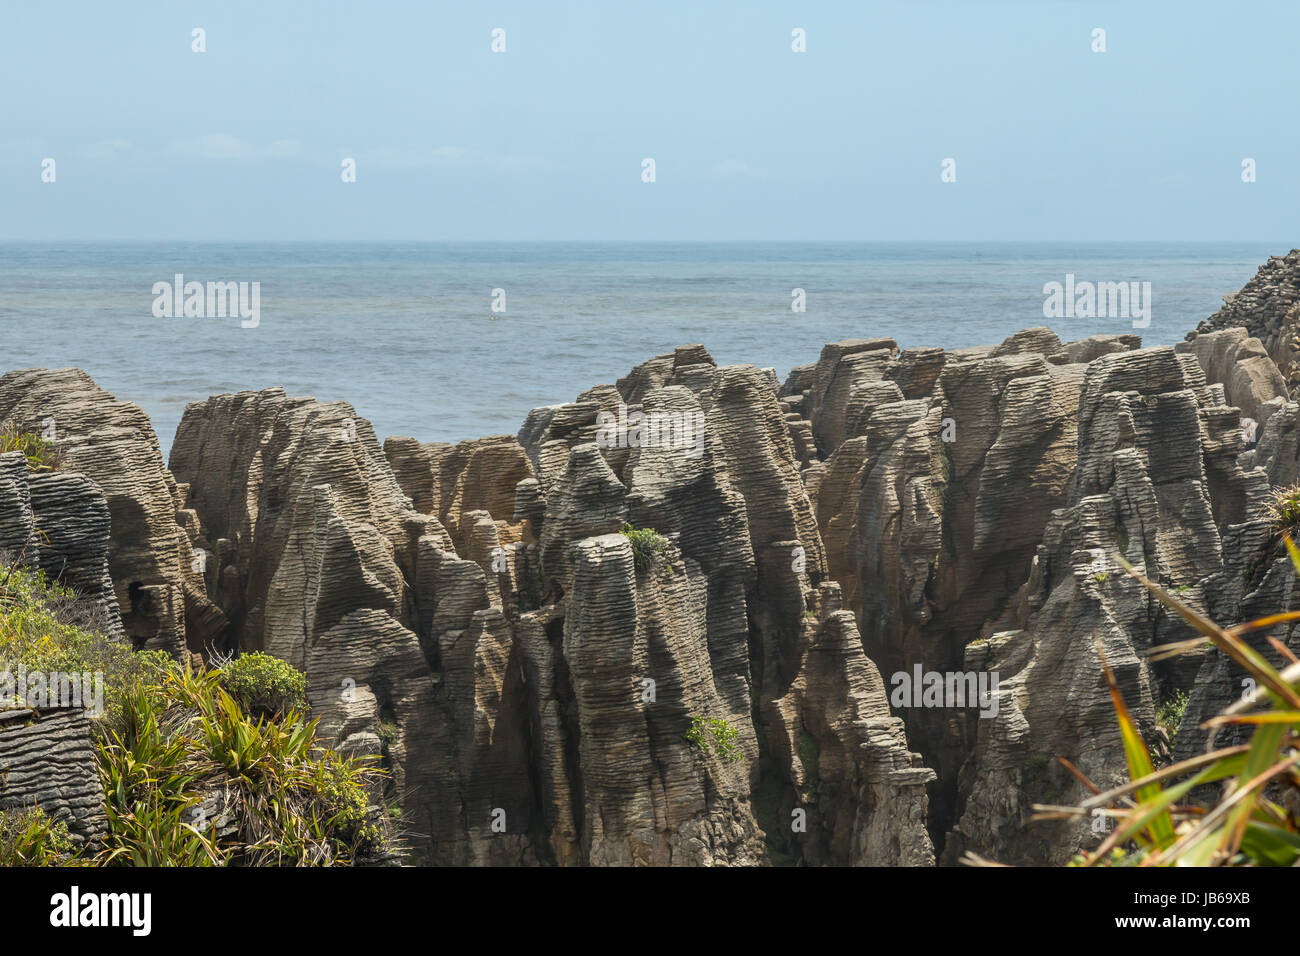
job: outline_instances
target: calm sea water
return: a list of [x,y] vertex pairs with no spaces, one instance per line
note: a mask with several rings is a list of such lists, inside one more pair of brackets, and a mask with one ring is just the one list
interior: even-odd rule
[[[849,337],[892,336],[903,346],[992,344],[1021,328],[1048,324],[1065,339],[1138,330],[1148,345],[1174,343],[1251,277],[1267,256],[1288,251],[1281,244],[1061,243],[210,243],[0,243],[0,368],[80,366],[108,391],[143,406],[167,450],[186,403],[214,394],[276,385],[323,400],[348,400],[384,435],[403,434],[426,440],[454,440],[516,431],[531,407],[568,401],[592,385],[614,381],[634,365],[681,343],[704,342],[719,363],[773,366],[783,378],[792,366],[815,361],[823,343]],[[1044,319],[1042,286],[1069,273],[1088,281],[1149,281],[1152,285],[1152,325],[1134,330],[1129,319]],[[179,273],[187,280],[261,282],[261,325],[245,330],[236,318],[154,318],[152,285]],[[798,286],[807,292],[807,312],[791,312],[791,291]],[[504,289],[506,312],[492,313],[493,289]]]

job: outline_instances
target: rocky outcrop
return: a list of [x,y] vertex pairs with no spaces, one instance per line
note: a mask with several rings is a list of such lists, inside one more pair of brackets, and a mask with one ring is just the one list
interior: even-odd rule
[[1259,339],[1248,336],[1245,328],[1230,328],[1197,336],[1189,341],[1177,343],[1176,350],[1181,354],[1195,355],[1208,383],[1220,383],[1224,389],[1226,403],[1239,409],[1243,417],[1261,425],[1287,398],[1286,382]]
[[1258,340],[1285,380],[1291,397],[1295,398],[1300,387],[1300,250],[1293,249],[1287,255],[1271,257],[1241,290],[1224,296],[1224,306],[1188,334],[1187,339],[1193,341],[1200,336],[1220,330],[1239,328],[1244,329],[1248,336]]
[[384,443],[384,450],[402,491],[410,498],[416,511],[437,516],[459,550],[464,551],[470,546],[470,534],[474,521],[470,516],[477,512],[486,512],[496,524],[502,544],[520,540],[524,531],[514,517],[516,487],[519,482],[534,476],[532,465],[524,449],[513,436],[504,435],[468,441],[453,445],[420,443],[410,438],[389,438]]
[[[261,650],[285,659],[306,674],[308,699],[324,733],[345,751],[383,755],[418,855],[436,857],[443,842],[455,843],[467,833],[461,807],[448,799],[462,783],[439,684],[443,664],[431,637],[423,642],[417,634],[436,611],[432,597],[418,588],[433,577],[420,559],[452,544],[436,517],[416,513],[398,484],[371,427],[348,405],[287,397],[281,388],[214,397],[187,407],[172,448],[171,468],[188,486],[201,521],[201,543],[213,556],[205,575],[211,594],[231,623],[229,650]],[[451,671],[445,680],[458,691],[459,671]]]
[[[1270,494],[1300,477],[1300,408],[1274,358],[1282,328],[1222,327],[1225,315],[1270,314],[1290,301],[1288,259],[1273,263],[1197,335],[1175,347],[1144,348],[1132,334],[1066,341],[1040,327],[985,347],[900,349],[890,338],[833,342],[779,385],[771,369],[717,365],[703,345],[683,345],[565,403],[533,410],[518,433],[444,445],[377,436],[349,405],[288,397],[281,388],[212,397],[187,408],[165,469],[143,416],[75,371],[11,373],[0,379],[0,421],[55,421],[63,468],[30,475],[21,455],[0,456],[0,548],[92,595],[140,646],[223,654],[263,649],[303,669],[321,732],[342,750],[380,757],[417,863],[518,865],[931,865],[974,853],[1011,863],[1058,864],[1102,838],[1092,821],[1030,822],[1033,805],[1076,803],[1084,787],[1061,759],[1102,787],[1128,776],[1102,668],[1103,655],[1157,760],[1191,755],[1208,742],[1198,724],[1242,693],[1241,674],[1213,650],[1152,664],[1149,650],[1190,636],[1187,628],[1120,567],[1119,557],[1222,624],[1300,606]],[[1155,720],[1160,702],[1190,689],[1187,717],[1173,742]],[[1295,629],[1277,635],[1300,651]]]
[[1079,782],[1056,760],[1065,758],[1103,789],[1127,780],[1127,769],[1102,671],[1101,654],[1108,660],[1144,739],[1159,742],[1154,713],[1160,698],[1160,679],[1145,657],[1153,643],[1190,636],[1138,582],[1124,573],[1113,558],[1121,554],[1144,574],[1172,589],[1189,589],[1222,568],[1222,541],[1214,518],[1203,420],[1217,397],[1204,387],[1201,370],[1166,347],[1103,356],[1088,365],[1079,402],[1078,460],[1067,504],[1048,521],[1017,611],[1023,629],[994,636],[967,651],[985,667],[1000,671],[1002,691],[998,715],[978,724],[974,751],[962,772],[963,811],[947,850],[951,859],[963,848],[1029,863],[1059,864],[1097,839],[1090,822],[1028,825],[1031,803],[1070,804],[1086,796]]
[[[892,681],[917,673],[998,677],[998,685],[979,706],[939,697],[929,706],[903,696],[894,702],[912,744],[937,775],[929,823],[948,863],[970,850],[1007,862],[1059,863],[1100,838],[1086,825],[1030,824],[1031,805],[1071,803],[1082,791],[1057,758],[1067,759],[1102,786],[1125,779],[1126,767],[1097,652],[1105,653],[1145,734],[1159,742],[1154,710],[1162,699],[1196,681],[1198,659],[1151,667],[1145,655],[1152,645],[1190,636],[1113,558],[1118,553],[1164,586],[1223,607],[1226,581],[1242,572],[1225,554],[1224,538],[1259,549],[1258,515],[1270,487],[1264,461],[1279,475],[1295,460],[1295,416],[1272,390],[1278,379],[1242,332],[1220,333],[1196,345],[1140,350],[1133,336],[1100,337],[1064,344],[1043,330],[1028,330],[995,347],[948,354],[929,395],[911,399],[888,378],[859,383],[857,393],[868,401],[844,403],[845,439],[826,460],[805,473],[834,578],[857,617],[867,654]],[[1227,395],[1249,408],[1276,411],[1257,448],[1248,451],[1241,409]]]
[[[931,863],[934,855],[924,825],[928,771],[918,765],[849,616],[820,591],[826,557],[771,370],[717,366],[701,347],[688,346],[640,366],[615,386],[597,386],[572,403],[535,412],[520,433],[444,447],[391,438],[381,450],[371,428],[347,406],[289,398],[279,389],[214,397],[187,409],[173,447],[171,467],[188,489],[199,519],[199,539],[215,556],[205,579],[231,625],[232,647],[267,650],[304,669],[320,726],[345,749],[381,753],[391,769],[418,859],[437,863],[760,864],[775,858],[807,863]],[[687,736],[698,718],[734,733],[734,750],[719,751]],[[803,741],[811,736],[822,757],[810,763]],[[644,432],[618,431],[627,421],[645,421]]]
[[57,710],[38,712],[24,709],[0,710],[0,811],[39,809],[54,819],[68,824],[68,837],[75,846],[92,852],[107,834],[108,824],[102,788],[95,758],[91,721],[83,710]]
[[60,471],[29,472],[25,455],[18,451],[0,455],[0,554],[6,563],[42,570],[48,577],[75,591],[88,611],[86,624],[116,640],[124,636],[107,557],[110,546],[110,513],[99,487],[83,475]]
[[[97,486],[109,513],[108,565],[123,628],[138,648],[163,650],[175,656],[205,650],[222,632],[227,624],[205,594],[193,532],[197,522],[186,501],[186,491],[163,465],[160,449],[147,416],[137,405],[119,401],[101,389],[83,371],[29,369],[0,376],[0,420],[50,437],[59,450],[62,471],[83,475]],[[92,501],[94,493],[74,480],[63,480],[59,487],[49,485],[39,493],[55,499],[70,496],[64,519],[51,514],[51,528],[64,521],[80,521],[77,501]],[[93,503],[85,512],[85,521],[97,522]],[[87,529],[85,538],[90,548],[97,532]],[[59,533],[67,550],[74,535]],[[86,583],[93,590],[100,586],[94,579]]]
[[[857,432],[833,453],[809,487],[828,550],[831,577],[843,587],[845,605],[857,613],[866,651],[886,675],[911,674],[915,666],[939,673],[963,671],[966,643],[981,636],[987,622],[1001,616],[1027,576],[1044,527],[1053,510],[1066,503],[1077,441],[1078,407],[1085,366],[1047,361],[1062,349],[1058,339],[1029,330],[995,348],[962,351],[946,356],[930,395],[908,399],[900,389],[874,389],[878,402],[865,406]],[[970,750],[971,715],[947,709],[912,708],[905,711],[909,738],[939,775],[931,830],[943,833],[957,804],[957,776]]]

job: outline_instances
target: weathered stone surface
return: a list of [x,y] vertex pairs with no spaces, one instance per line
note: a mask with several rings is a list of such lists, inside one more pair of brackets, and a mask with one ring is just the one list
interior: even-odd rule
[[[899,349],[889,338],[833,342],[778,387],[772,369],[717,365],[703,346],[682,346],[566,403],[532,411],[518,434],[446,445],[377,437],[349,406],[289,398],[279,389],[214,397],[189,407],[174,443],[171,478],[136,415],[73,373],[13,373],[0,380],[0,406],[28,419],[56,399],[75,411],[68,447],[87,467],[30,477],[18,456],[0,456],[0,547],[19,550],[44,520],[52,533],[28,558],[106,596],[106,573],[121,596],[119,528],[145,553],[197,548],[211,556],[203,570],[175,580],[196,587],[179,633],[215,633],[228,647],[265,649],[303,668],[322,731],[345,751],[379,754],[391,771],[417,861],[462,864],[657,865],[927,865],[972,851],[1009,863],[1057,864],[1100,839],[1088,821],[1029,823],[1033,803],[1072,803],[1084,793],[1058,756],[1104,787],[1128,775],[1100,658],[1103,653],[1156,760],[1194,753],[1207,739],[1195,726],[1241,693],[1241,674],[1214,651],[1152,665],[1146,652],[1190,633],[1117,563],[1118,555],[1222,624],[1300,606],[1268,495],[1300,476],[1300,410],[1266,352],[1276,343],[1248,325],[1204,333],[1177,347],[1143,348],[1132,334],[1065,342],[1041,327],[977,349]],[[988,698],[929,704],[890,693],[914,670],[998,678]],[[707,753],[686,737],[695,717],[726,721],[739,759]],[[1172,746],[1154,719],[1160,701],[1191,688],[1187,717]],[[703,429],[611,436],[604,412],[615,421],[699,422]],[[1277,282],[1250,294],[1261,309],[1290,295]],[[112,446],[130,474],[112,474],[92,449]],[[159,520],[122,523],[128,501]],[[1294,629],[1278,635],[1300,650]]]
[[0,810],[39,808],[53,818],[67,823],[72,843],[92,850],[107,836],[108,822],[104,806],[104,796],[95,760],[91,721],[83,710],[54,710],[38,713],[28,710],[0,710]]
[[1192,340],[1178,343],[1175,350],[1196,356],[1208,382],[1223,384],[1227,403],[1240,409],[1243,416],[1262,424],[1277,406],[1274,399],[1287,397],[1286,382],[1258,339],[1249,337],[1245,329],[1235,328],[1199,335]]
[[62,459],[61,470],[84,475],[97,485],[109,510],[111,530],[108,564],[125,633],[140,647],[167,651],[175,656],[203,649],[219,636],[226,623],[206,596],[201,574],[194,562],[195,542],[186,526],[191,520],[183,493],[164,464],[149,419],[137,405],[119,401],[101,389],[83,371],[28,369],[0,376],[0,422],[11,421],[40,432],[50,427]]
[[[1105,355],[1088,364],[1078,406],[1078,459],[1068,505],[1048,521],[1014,619],[1023,629],[971,644],[966,656],[1001,674],[1000,709],[992,719],[977,721],[974,751],[960,773],[961,816],[945,847],[945,859],[953,863],[965,849],[1015,862],[1058,864],[1100,840],[1089,820],[1029,824],[1030,804],[1072,804],[1086,795],[1078,781],[1056,762],[1065,757],[1100,788],[1126,781],[1127,770],[1114,713],[1105,690],[1100,653],[1108,660],[1141,733],[1160,757],[1169,751],[1154,723],[1162,677],[1144,656],[1154,642],[1186,638],[1190,633],[1115,563],[1117,553],[1167,589],[1186,590],[1222,571],[1222,539],[1214,512],[1214,485],[1209,467],[1220,453],[1212,439],[1217,420],[1227,420],[1229,434],[1240,436],[1235,410],[1199,404],[1216,396],[1204,387],[1201,369],[1181,361],[1171,348],[1153,348]],[[1240,471],[1225,475],[1221,493],[1241,498],[1253,484]]]
[[534,477],[532,466],[524,449],[513,436],[503,435],[462,442],[452,446],[441,444],[422,444],[407,438],[387,438],[384,443],[385,453],[401,488],[412,501],[412,506],[421,513],[436,515],[460,551],[467,549],[469,528],[465,517],[475,511],[486,511],[496,523],[503,544],[521,539],[522,529],[514,518],[516,486],[519,482]]
[[1300,379],[1300,251],[1293,249],[1287,255],[1271,257],[1242,289],[1224,297],[1225,305],[1188,334],[1187,340],[1193,341],[1201,335],[1225,329],[1244,328],[1249,336],[1259,340],[1287,383],[1291,398],[1296,398]]

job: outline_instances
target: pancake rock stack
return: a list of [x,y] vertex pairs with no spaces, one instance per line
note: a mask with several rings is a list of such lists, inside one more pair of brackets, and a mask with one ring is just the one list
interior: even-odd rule
[[[165,468],[147,418],[76,370],[12,372],[0,379],[0,422],[53,431],[60,469],[31,473],[21,453],[0,455],[0,553],[63,580],[88,598],[109,638],[211,661],[259,649],[304,671],[313,714],[334,747],[380,759],[415,863],[502,865],[934,865],[976,854],[1009,863],[1059,864],[1105,837],[1089,820],[1031,822],[1034,804],[1072,804],[1086,794],[1061,757],[1102,787],[1128,779],[1121,741],[1103,674],[1103,655],[1157,760],[1195,755],[1208,741],[1199,724],[1241,694],[1241,673],[1212,649],[1152,663],[1148,651],[1192,635],[1120,565],[1120,558],[1223,625],[1300,606],[1270,496],[1300,480],[1300,413],[1287,337],[1299,292],[1295,253],[1275,261],[1184,343],[1143,349],[1136,335],[1099,335],[1070,342],[1038,327],[983,348],[902,348],[886,337],[832,342],[780,384],[771,369],[717,365],[703,345],[683,345],[565,403],[532,410],[518,432],[450,444],[378,436],[350,405],[290,397],[280,388],[211,397],[187,407]],[[48,799],[83,841],[102,833],[85,716],[21,714],[0,725],[0,756],[14,771],[0,800]],[[1172,741],[1155,715],[1178,692],[1191,692],[1182,727]],[[49,774],[83,781],[54,793],[39,789]],[[1273,633],[1300,651],[1300,638],[1288,625]],[[934,695],[911,686],[927,674],[939,680]]]

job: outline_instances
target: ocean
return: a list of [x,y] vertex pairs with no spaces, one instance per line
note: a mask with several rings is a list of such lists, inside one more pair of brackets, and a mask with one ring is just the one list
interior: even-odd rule
[[[636,364],[686,343],[704,343],[719,364],[772,365],[783,379],[792,366],[815,361],[824,343],[846,338],[892,336],[902,347],[994,344],[1021,328],[1049,325],[1065,340],[1101,333],[1136,332],[1147,345],[1175,343],[1253,276],[1259,264],[1290,247],[1270,243],[508,242],[195,242],[3,242],[0,246],[0,369],[79,366],[115,396],[138,403],[149,413],[166,454],[186,404],[217,393],[281,385],[291,394],[351,402],[381,436],[408,435],[432,442],[516,432],[531,407],[566,402],[597,383],[612,383]],[[1136,330],[1130,317],[1044,318],[1045,283],[1065,281],[1071,273],[1077,282],[1150,282],[1150,325]],[[260,282],[258,323],[246,329],[238,316],[156,317],[154,286],[178,274],[187,282]],[[792,311],[794,289],[804,289],[805,312]]]

